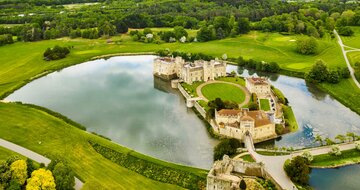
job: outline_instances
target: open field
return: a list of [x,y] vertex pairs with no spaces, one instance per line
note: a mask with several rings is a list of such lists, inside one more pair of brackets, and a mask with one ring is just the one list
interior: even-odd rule
[[318,167],[331,167],[349,164],[355,163],[359,163],[360,161],[360,151],[355,149],[351,149],[353,150],[346,150],[341,152],[343,153],[339,156],[337,156],[326,154],[314,156],[314,158],[312,162],[311,161],[311,166]]
[[85,181],[88,187],[97,186],[101,188],[112,189],[127,189],[129,186],[137,189],[181,189],[180,187],[151,180],[141,175],[119,166],[103,157],[95,151],[89,143],[89,141],[100,143],[125,154],[131,154],[135,157],[165,166],[176,168],[194,173],[198,175],[206,175],[207,171],[165,162],[140,154],[102,138],[78,129],[65,123],[65,122],[46,113],[28,106],[10,103],[0,103],[0,138],[10,141],[41,154],[52,158],[66,156],[62,159],[66,159],[79,178]]
[[204,86],[201,90],[202,94],[210,101],[217,99],[215,98],[220,98],[225,101],[231,101],[235,102],[239,104],[243,102],[245,99],[245,94],[242,89],[239,88],[233,85],[229,84],[217,83],[213,83],[215,84],[208,84]]
[[356,48],[360,48],[360,27],[354,27],[356,26],[352,27],[351,27],[354,31],[354,35],[350,37],[343,36],[341,37],[344,44],[351,47]]
[[270,103],[268,99],[260,99],[260,106],[261,110],[268,111],[270,110]]

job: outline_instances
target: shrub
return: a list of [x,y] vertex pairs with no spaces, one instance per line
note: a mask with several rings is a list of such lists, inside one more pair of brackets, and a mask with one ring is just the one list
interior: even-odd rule
[[305,80],[312,83],[318,83],[326,81],[328,78],[329,72],[327,68],[327,65],[321,60],[317,60],[316,62],[308,73],[305,74]]
[[206,183],[206,175],[203,176],[192,172],[159,164],[155,162],[151,162],[147,160],[135,156],[130,152],[125,154],[91,141],[89,141],[94,150],[106,158],[119,165],[130,170],[140,174],[148,178],[158,181],[166,183],[174,184],[188,189],[201,189]]
[[303,37],[305,38],[301,38],[296,41],[296,49],[298,53],[307,55],[314,54],[317,52],[318,44],[315,38],[311,37]]
[[344,27],[339,27],[338,29],[338,33],[343,36],[351,36],[355,33],[354,32],[351,28],[352,27],[346,26]]
[[231,138],[233,139],[225,139],[221,140],[221,141],[218,145],[214,147],[214,160],[218,160],[222,159],[224,155],[232,155],[236,153],[237,149],[237,148],[241,147],[241,142],[240,144],[239,140],[235,139]]
[[69,48],[65,47],[61,47],[57,45],[55,46],[53,47],[55,48],[47,48],[43,55],[45,60],[55,60],[65,58],[70,52]]
[[7,44],[11,44],[14,43],[13,38],[14,37],[10,34],[3,34],[5,35],[0,35],[0,46]]
[[356,141],[358,142],[355,142],[355,147],[359,152],[360,150],[360,141]]

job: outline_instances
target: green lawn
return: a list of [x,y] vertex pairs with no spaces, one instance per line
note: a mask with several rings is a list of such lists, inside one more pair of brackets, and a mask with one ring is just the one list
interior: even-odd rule
[[230,82],[241,85],[241,86],[245,86],[245,82],[244,78],[240,77],[219,77],[221,78],[217,78],[216,80]]
[[355,48],[360,48],[360,27],[351,27],[354,31],[354,35],[350,37],[341,36],[343,43],[348,46]]
[[239,88],[233,85],[229,84],[218,83],[214,83],[212,84],[208,84],[204,86],[201,90],[202,93],[209,101],[214,100],[217,98],[221,98],[223,100],[231,101],[235,102],[239,104],[243,102],[245,99],[245,93]]
[[191,95],[194,97],[197,97],[198,95],[196,91],[197,87],[205,82],[193,82],[191,85],[184,82],[180,84],[182,85],[182,87]]
[[360,161],[360,151],[355,149],[351,149],[353,150],[346,150],[341,152],[343,153],[339,156],[337,156],[326,154],[314,156],[314,158],[312,162],[311,161],[311,166],[334,166],[348,164],[355,163],[359,163]]
[[248,154],[240,157],[241,158],[245,161],[250,162],[255,162],[255,160]]
[[284,117],[287,121],[289,125],[289,128],[291,132],[299,130],[298,129],[298,124],[295,116],[291,107],[289,106],[282,105],[284,106],[282,106]]
[[270,103],[268,99],[260,99],[260,106],[261,110],[268,111],[270,110]]
[[285,155],[289,155],[290,153],[283,152],[279,152],[267,151],[256,151],[257,153],[262,155],[269,156],[276,156]]
[[[139,158],[167,166],[181,169],[201,175],[206,175],[206,171],[165,162],[140,154],[102,138],[78,129],[65,123],[65,122],[44,112],[27,106],[10,103],[0,103],[0,137],[30,149],[40,154],[45,155],[51,158],[62,157],[66,160],[80,178],[86,182],[87,186],[90,190],[94,186],[107,189],[127,189],[130,187],[137,189],[182,189],[173,185],[161,183],[144,177],[136,173],[122,167],[106,159],[96,152],[88,142],[90,140],[104,145],[117,151],[127,154],[131,154]],[[39,144],[40,140],[43,143]]]

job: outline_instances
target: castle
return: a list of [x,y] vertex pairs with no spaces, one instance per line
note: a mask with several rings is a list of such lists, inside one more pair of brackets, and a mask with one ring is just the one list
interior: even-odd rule
[[250,111],[246,109],[239,110],[229,109],[224,109],[217,111],[215,109],[215,118],[214,120],[217,127],[213,130],[217,133],[229,137],[238,139],[243,140],[243,138],[246,133],[250,133],[255,141],[274,138],[277,136],[275,130],[275,123],[271,121],[270,116],[263,111],[262,110]]
[[192,62],[185,62],[185,60],[180,57],[172,58],[174,57],[160,57],[154,60],[153,68],[153,74],[162,78],[170,80],[171,79],[178,78],[186,83],[191,84],[197,81],[205,81],[213,80],[218,77],[226,76],[226,63],[217,59],[209,61],[199,60]]

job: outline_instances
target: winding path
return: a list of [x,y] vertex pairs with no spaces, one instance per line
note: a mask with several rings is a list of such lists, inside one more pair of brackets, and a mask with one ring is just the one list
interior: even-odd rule
[[[348,68],[350,72],[351,77],[358,88],[360,88],[360,84],[357,80],[354,73],[355,73],[353,68],[350,63],[346,54],[349,52],[353,52],[358,51],[360,52],[360,49],[351,47],[343,44],[341,37],[339,35],[335,29],[334,29],[333,33],[337,36],[338,42],[341,48],[343,55],[344,58],[346,62]],[[350,49],[352,50],[345,50],[345,47]]]
[[209,81],[200,85],[196,88],[196,92],[198,96],[199,97],[203,100],[207,102],[209,102],[209,101],[202,93],[201,89],[205,86],[209,84],[219,83],[228,84],[235,86],[241,89],[245,94],[245,100],[240,104],[239,105],[240,108],[247,104],[250,100],[250,94],[248,90],[243,86],[231,82],[223,81],[211,80],[213,81]]
[[[30,150],[15,144],[5,140],[1,139],[0,140],[0,146],[13,151],[31,159],[39,163],[43,163],[47,166],[51,161],[51,160],[41,155]],[[74,188],[77,190],[80,190],[83,186],[83,182],[82,182],[77,178],[75,176],[75,184]]]
[[[310,152],[314,156],[323,154],[327,154],[331,149],[332,146],[326,146],[307,149],[296,151],[289,155],[277,156],[267,156],[258,154],[255,149],[251,136],[245,135],[245,145],[253,159],[257,162],[263,162],[266,172],[270,174],[273,179],[279,184],[282,189],[289,190],[293,190],[297,189],[294,184],[286,174],[283,168],[285,161],[294,157],[301,155],[306,151]],[[338,144],[341,151],[347,150],[355,148],[355,142],[350,142],[348,143]]]

